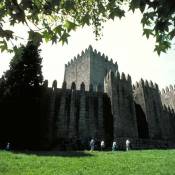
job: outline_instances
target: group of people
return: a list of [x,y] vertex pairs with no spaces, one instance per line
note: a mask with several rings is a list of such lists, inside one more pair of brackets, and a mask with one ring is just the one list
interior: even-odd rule
[[[95,140],[93,139],[91,139],[90,144],[90,151],[94,151],[95,147]],[[117,142],[115,140],[112,144],[112,151],[116,151],[118,148]],[[130,147],[130,140],[128,139],[127,138],[125,143],[126,147],[126,151],[129,151]],[[102,151],[105,149],[105,143],[103,139],[100,143],[101,152]]]

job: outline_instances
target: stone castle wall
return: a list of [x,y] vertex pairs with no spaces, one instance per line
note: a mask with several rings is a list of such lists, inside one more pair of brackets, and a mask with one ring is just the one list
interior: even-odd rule
[[161,131],[161,124],[162,110],[162,106],[161,102],[160,95],[157,84],[153,84],[152,81],[149,83],[146,81],[141,80],[139,83],[137,83],[134,91],[135,101],[137,104],[141,105],[142,108],[146,116],[146,118],[148,125],[149,133],[149,137],[152,139],[161,139],[162,136]]
[[67,88],[70,89],[73,81],[74,82],[75,82],[78,88],[79,88],[82,82],[84,82],[87,88],[88,86],[89,88],[90,80],[90,51],[89,49],[84,52],[82,52],[82,54],[77,56],[77,58],[74,57],[74,60],[71,60],[66,66],[65,64],[65,69],[64,82],[65,80],[67,84]]
[[80,86],[83,81],[84,83],[87,88],[88,91],[89,89],[89,85],[92,84],[94,89],[95,90],[96,90],[98,85],[102,85],[101,86],[103,92],[104,86],[104,79],[107,73],[111,70],[114,72],[118,70],[118,66],[116,62],[115,65],[112,60],[112,59],[109,61],[107,56],[103,55],[95,50],[94,51],[90,45],[88,49],[87,49],[79,55],[65,65],[65,75],[64,79],[67,83],[67,87],[70,88],[71,88],[72,81],[73,82],[75,82],[78,88],[78,90]]
[[114,139],[121,138],[119,137],[132,138],[137,138],[138,134],[136,122],[136,116],[135,112],[133,96],[132,91],[131,77],[128,75],[127,79],[124,73],[122,73],[121,78],[119,72],[117,72],[115,76],[111,70],[107,75],[105,79],[105,92],[109,95],[111,102],[113,118],[113,129]]
[[91,87],[91,91],[85,91],[85,86],[82,82],[78,91],[74,82],[72,84],[71,89],[67,89],[65,81],[62,88],[60,89],[53,85],[53,88],[47,88],[43,89],[43,97],[41,100],[41,106],[45,107],[41,114],[47,118],[44,128],[42,129],[46,131],[46,133],[43,139],[43,143],[46,142],[51,143],[55,142],[61,146],[71,142],[78,142],[84,145],[88,145],[88,143],[91,138],[95,138],[101,140],[108,140],[107,135],[108,137],[108,127],[106,123],[110,123],[106,120],[108,120],[109,113],[105,112],[104,108],[109,108],[107,102],[106,104],[107,95],[100,91],[100,88],[94,92]]
[[161,94],[161,98],[163,105],[167,106],[168,107],[173,108],[175,111],[175,85],[174,88],[171,84],[170,87],[166,87],[166,89],[163,89]]
[[[132,147],[136,149],[148,147],[152,148],[159,143],[162,145],[157,146],[163,148],[167,145],[171,148],[175,140],[175,114],[173,110],[165,106],[161,106],[160,95],[157,85],[145,82],[142,80],[132,88],[131,80],[130,76],[125,77],[123,72],[120,77],[119,71],[115,74],[110,70],[105,79],[105,93],[101,91],[101,87],[98,88],[97,91],[93,91],[92,84],[89,91],[85,91],[85,84],[81,83],[79,90],[77,90],[76,83],[72,83],[71,89],[67,89],[66,82],[64,82],[62,88],[60,89],[56,87],[56,81],[54,81],[52,88],[48,88],[46,83],[44,86],[43,91],[43,96],[41,100],[42,117],[46,119],[43,129],[45,132],[43,139],[43,143],[51,144],[55,143],[59,147],[56,149],[66,149],[70,147],[73,149],[78,149],[87,148],[90,139],[94,138],[99,141],[104,140],[109,147],[113,140],[117,141],[120,149],[124,149],[126,139],[129,138],[132,142]],[[138,118],[144,116],[139,116],[136,105],[134,104],[140,105],[145,115],[145,123],[139,123]],[[148,125],[148,137],[142,137],[139,132],[145,132],[145,127],[143,125]],[[159,99],[159,102],[154,102],[155,99]],[[138,130],[141,126],[142,130]],[[77,147],[78,144],[81,147]]]
[[103,54],[102,55],[99,51],[98,54],[96,50],[93,51],[92,49],[90,60],[90,83],[95,87],[96,87],[100,84],[102,87],[102,91],[104,91],[104,80],[106,76],[109,71],[115,72],[118,71],[118,67],[117,63],[114,64],[112,59],[110,60],[108,60],[108,57]]
[[125,146],[125,140],[129,138],[132,143],[132,147],[136,149],[139,148],[171,147],[175,146],[175,113],[173,109],[175,106],[175,101],[174,90],[172,86],[161,94],[157,85],[151,82],[141,80],[140,82],[133,86],[132,85],[131,77],[128,74],[127,78],[123,72],[120,76],[117,63],[114,64],[112,60],[108,61],[108,58],[95,50],[93,50],[91,46],[83,52],[65,66],[65,80],[61,89],[57,88],[57,84],[54,80],[52,88],[48,88],[48,83],[45,82],[43,90],[43,98],[41,98],[42,115],[47,119],[43,128],[46,133],[42,142],[53,143],[57,144],[60,150],[62,147],[64,150],[67,144],[72,147],[88,145],[91,138],[94,138],[99,141],[103,139],[109,147],[113,141],[117,141],[119,148],[123,149]]

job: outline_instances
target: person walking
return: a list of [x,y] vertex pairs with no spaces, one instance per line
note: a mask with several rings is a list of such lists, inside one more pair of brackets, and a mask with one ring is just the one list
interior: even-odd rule
[[114,141],[112,145],[112,151],[116,151],[117,149],[117,143]]
[[9,151],[10,149],[10,143],[8,142],[6,146],[6,150]]
[[103,151],[105,147],[105,143],[103,139],[100,144],[101,148],[101,151]]
[[95,144],[95,140],[93,139],[91,139],[90,144],[90,151],[94,151]]
[[129,151],[130,147],[130,140],[128,138],[126,141],[126,151]]

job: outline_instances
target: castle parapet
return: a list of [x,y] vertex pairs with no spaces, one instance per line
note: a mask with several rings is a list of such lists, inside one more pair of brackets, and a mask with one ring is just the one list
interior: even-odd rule
[[166,92],[169,92],[169,87],[166,87]]
[[125,74],[122,72],[121,76],[121,80],[126,80]]
[[127,81],[131,82],[132,80],[131,81],[131,77],[128,73],[127,77]]
[[71,89],[72,90],[76,90],[76,86],[75,82],[72,82]]
[[143,79],[141,77],[141,80],[139,82],[139,86],[144,87],[145,85],[145,83]]
[[66,90],[65,89],[67,88],[67,84],[65,80],[62,85],[62,89]]
[[120,80],[120,75],[119,71],[116,71],[115,77],[116,75],[117,80]]
[[165,89],[162,89],[161,93],[164,94],[165,94]]
[[162,89],[161,96],[162,103],[166,105],[166,106],[170,106],[171,108],[175,109],[175,89],[172,84],[171,86],[170,84],[169,88],[168,86],[164,89]]
[[113,65],[113,59],[111,57],[110,61]]
[[169,89],[170,87],[170,91],[173,91],[174,89],[172,85],[170,85]]
[[128,73],[127,78],[124,72],[123,71],[120,77],[120,74],[117,70],[114,75],[114,72],[110,70],[107,74],[104,80],[105,84],[106,83],[110,80],[113,82],[119,82],[117,81],[126,82],[130,84],[131,84],[132,80],[131,81],[131,77]]
[[101,56],[101,52],[98,52],[97,54],[100,58]]
[[85,91],[85,85],[83,81],[80,86],[80,90],[83,91]]
[[154,88],[154,86],[152,80],[150,80],[149,85],[150,88]]
[[52,88],[55,89],[57,88],[57,80],[54,80],[52,84]]
[[168,94],[172,94],[172,96],[175,92],[175,85],[173,86],[174,85],[169,85],[169,88],[167,85],[164,90],[164,87],[161,92],[162,95]]
[[149,84],[147,79],[145,82],[145,86],[148,87],[149,87]]
[[157,83],[153,83],[152,81],[147,82],[149,81],[147,80],[144,81],[141,77],[141,79],[138,84],[138,82],[137,81],[135,85],[135,89],[138,88],[149,88],[157,90],[159,90],[158,84]]

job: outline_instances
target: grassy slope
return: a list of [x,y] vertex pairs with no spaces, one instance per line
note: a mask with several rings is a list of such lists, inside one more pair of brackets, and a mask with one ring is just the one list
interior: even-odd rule
[[119,152],[95,152],[91,153],[87,152],[77,153],[58,153],[54,156],[44,155],[40,155],[38,156],[33,154],[29,155],[25,154],[20,154],[2,151],[0,151],[0,175],[21,175],[19,174],[28,175],[58,175],[56,174],[63,175],[119,175],[117,174],[126,175],[124,174],[131,175],[175,175],[175,150],[150,150],[146,151],[141,151]]

